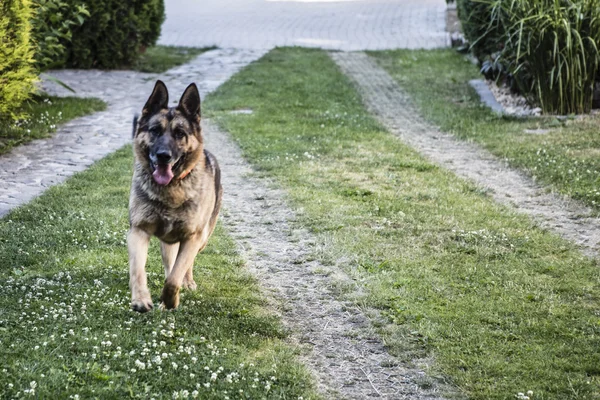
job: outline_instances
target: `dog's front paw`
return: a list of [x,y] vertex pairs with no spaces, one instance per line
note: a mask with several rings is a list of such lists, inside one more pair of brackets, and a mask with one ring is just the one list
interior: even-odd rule
[[147,312],[153,309],[153,303],[150,297],[146,298],[140,298],[132,299],[131,306],[133,310],[138,312],[143,313]]
[[173,309],[178,307],[179,303],[179,294],[180,288],[174,285],[169,283],[165,283],[162,292],[161,299],[162,305],[161,303],[161,308],[169,309]]

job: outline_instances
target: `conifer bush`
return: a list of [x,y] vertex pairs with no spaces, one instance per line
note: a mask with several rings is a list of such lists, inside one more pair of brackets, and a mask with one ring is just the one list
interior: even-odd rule
[[21,105],[35,92],[34,84],[37,79],[37,74],[34,65],[34,47],[31,41],[31,26],[30,21],[33,14],[30,0],[1,0],[0,5],[0,120],[15,120],[22,116],[20,109]]

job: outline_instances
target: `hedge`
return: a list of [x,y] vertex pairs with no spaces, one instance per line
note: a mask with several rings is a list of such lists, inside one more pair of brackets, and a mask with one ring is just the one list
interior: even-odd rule
[[[67,45],[66,58],[64,62],[67,67],[80,68],[98,68],[107,69],[125,67],[133,64],[139,55],[145,48],[154,44],[160,35],[160,28],[165,17],[163,0],[87,0],[83,2],[91,15],[81,26],[72,28],[72,40]],[[81,4],[82,0],[65,0],[72,5]]]

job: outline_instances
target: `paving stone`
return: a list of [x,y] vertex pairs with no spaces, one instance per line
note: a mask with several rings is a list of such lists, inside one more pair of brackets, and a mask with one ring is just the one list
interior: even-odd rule
[[167,45],[190,46],[208,46],[215,45],[221,47],[268,49],[278,46],[292,46],[315,47],[347,51],[404,48],[432,48],[449,46],[449,36],[445,30],[446,0],[376,0],[328,1],[319,0],[305,1],[280,0],[276,1],[254,0],[173,0],[166,2],[166,17],[159,43]]

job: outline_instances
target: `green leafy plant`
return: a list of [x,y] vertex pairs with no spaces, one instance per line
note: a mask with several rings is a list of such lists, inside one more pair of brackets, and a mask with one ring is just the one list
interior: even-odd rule
[[3,0],[0,4],[0,120],[15,120],[23,116],[21,106],[34,92],[35,88],[34,84],[37,79],[37,75],[34,66],[34,49],[31,42],[31,29],[30,20],[33,13],[30,0]]
[[64,57],[66,50],[66,44],[72,40],[72,27],[81,26],[90,15],[85,5],[79,4],[75,4],[71,5],[65,2],[58,0],[33,0],[35,12],[32,20],[33,36],[36,48],[35,55],[37,69],[41,71],[65,61]]
[[522,92],[533,102],[538,103],[544,112],[564,114],[590,112],[592,105],[594,85],[600,63],[600,0],[495,0],[485,2],[492,6],[492,25],[501,26],[504,31],[504,48],[500,55],[501,59],[513,75]]
[[600,55],[600,0],[459,0],[457,6],[465,36],[470,44],[470,49],[482,64],[482,73],[492,79],[505,78],[532,102],[539,105],[544,112],[564,114],[589,112],[592,107],[594,85],[599,75]]

